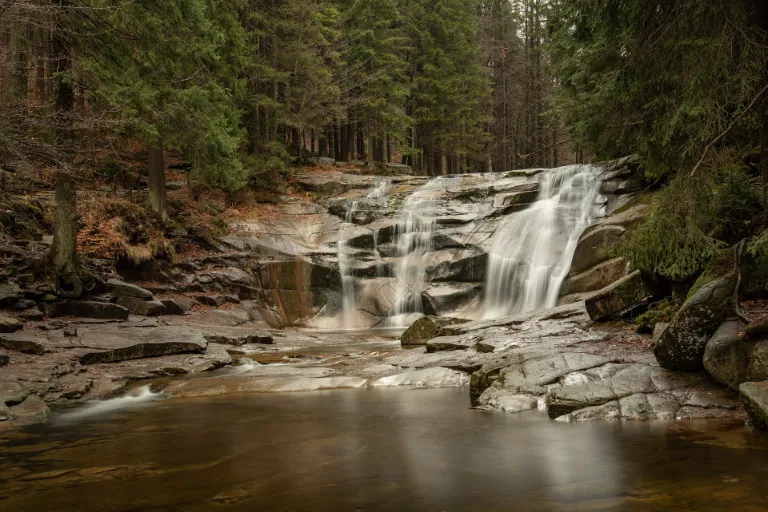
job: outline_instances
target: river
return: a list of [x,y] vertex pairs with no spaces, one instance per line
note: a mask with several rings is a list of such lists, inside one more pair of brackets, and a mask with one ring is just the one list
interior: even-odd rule
[[763,511],[768,500],[768,438],[743,427],[723,422],[565,423],[551,421],[540,411],[511,415],[470,410],[467,390],[362,389],[306,393],[240,395],[211,398],[115,402],[128,407],[57,412],[51,425],[0,434],[0,511],[198,511],[211,510],[348,511],[405,510],[444,511],[715,510]]

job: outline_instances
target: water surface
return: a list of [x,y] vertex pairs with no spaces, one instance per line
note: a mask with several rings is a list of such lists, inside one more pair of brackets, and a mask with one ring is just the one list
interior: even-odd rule
[[768,502],[768,442],[765,437],[737,426],[713,422],[590,423],[566,424],[551,421],[542,413],[508,415],[470,410],[466,390],[369,389],[271,395],[227,396],[195,400],[129,401],[131,409],[100,408],[96,415],[57,415],[50,426],[0,435],[0,511],[205,511],[209,510],[286,511],[443,511],[714,510],[764,511]]

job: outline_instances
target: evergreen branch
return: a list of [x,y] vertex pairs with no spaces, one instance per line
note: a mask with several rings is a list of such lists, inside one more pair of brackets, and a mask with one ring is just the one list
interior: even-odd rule
[[765,92],[768,91],[768,83],[752,100],[748,106],[737,116],[733,119],[726,129],[721,133],[706,146],[701,157],[693,169],[690,176],[693,177],[705,159],[710,149],[718,142],[729,133],[736,123],[742,119],[754,106]]

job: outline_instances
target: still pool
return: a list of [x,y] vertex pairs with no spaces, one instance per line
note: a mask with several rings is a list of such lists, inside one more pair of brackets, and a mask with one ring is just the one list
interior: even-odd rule
[[58,414],[51,425],[0,434],[0,511],[378,511],[513,511],[650,510],[763,511],[768,510],[768,438],[741,426],[721,422],[559,423],[538,412],[510,415],[470,410],[467,390],[364,389],[290,394],[271,394],[176,400],[131,400],[122,407],[95,407],[85,414]]

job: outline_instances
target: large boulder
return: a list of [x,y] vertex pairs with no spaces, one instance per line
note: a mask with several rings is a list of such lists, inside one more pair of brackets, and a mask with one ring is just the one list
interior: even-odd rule
[[744,338],[744,324],[737,320],[725,321],[717,330],[705,346],[703,364],[708,373],[717,381],[735,390],[746,380],[747,367],[749,363],[748,345]]
[[458,319],[432,316],[425,316],[415,321],[401,336],[401,346],[413,346],[426,345],[428,341],[436,337],[438,333],[444,326],[463,321]]
[[678,371],[698,371],[703,369],[705,347],[725,319],[735,311],[734,295],[737,279],[733,257],[724,257],[719,259],[697,282],[689,298],[682,306],[669,325],[653,342],[653,349],[656,359],[663,368]]
[[761,382],[752,382],[744,383],[739,386],[739,393],[750,419],[754,426],[768,432],[768,380]]
[[589,317],[595,321],[602,321],[621,314],[644,301],[649,296],[639,270],[619,280],[586,299],[585,306]]
[[577,245],[571,265],[570,275],[577,275],[593,267],[598,264],[610,259],[609,249],[614,246],[627,230],[623,227],[614,225],[597,225],[587,229],[580,238]]
[[591,292],[600,290],[621,279],[629,274],[629,263],[623,258],[614,258],[598,265],[586,271],[568,278],[564,285],[561,296],[582,293]]

